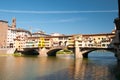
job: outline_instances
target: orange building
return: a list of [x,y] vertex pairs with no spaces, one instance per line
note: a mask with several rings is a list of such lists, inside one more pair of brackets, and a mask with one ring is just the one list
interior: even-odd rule
[[6,47],[7,37],[8,24],[8,22],[3,20],[0,20],[0,48],[2,48]]

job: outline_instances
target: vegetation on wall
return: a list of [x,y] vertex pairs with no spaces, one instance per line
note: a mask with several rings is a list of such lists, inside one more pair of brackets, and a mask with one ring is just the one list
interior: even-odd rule
[[57,54],[73,54],[73,51],[66,49],[65,49],[58,51]]

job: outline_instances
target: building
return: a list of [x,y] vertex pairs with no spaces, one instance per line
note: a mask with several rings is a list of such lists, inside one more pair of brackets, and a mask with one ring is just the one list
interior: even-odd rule
[[12,24],[13,25],[9,26],[7,21],[1,20],[0,21],[0,29],[1,27],[0,32],[0,37],[1,35],[0,44],[0,48],[9,48],[22,49],[26,46],[25,45],[27,38],[31,36],[31,35],[30,31],[18,28],[16,28],[16,20],[14,17],[12,20]]
[[0,38],[1,36],[0,41],[0,48],[5,48],[7,43],[6,44],[7,40],[7,34],[8,26],[8,22],[3,20],[0,20]]
[[29,31],[22,29],[18,28],[20,29],[16,29],[14,30],[16,33],[16,37],[13,39],[15,43],[15,48],[20,49],[18,50],[22,50],[25,46],[27,39],[27,38],[31,36],[31,33]]
[[49,35],[44,33],[46,32],[41,31],[37,31],[39,32],[32,33],[32,37],[40,37],[51,36]]
[[31,33],[28,31],[23,29],[17,28],[16,27],[16,20],[14,17],[12,20],[12,25],[11,26],[7,26],[8,28],[6,34],[7,32],[6,46],[8,48],[18,48],[16,49],[20,48],[19,49],[23,48],[25,43],[26,43],[25,40],[26,42],[26,38],[31,36]]
[[85,34],[81,35],[83,34],[79,35],[81,34],[75,35],[74,36],[75,43],[77,41],[76,45],[74,46],[85,47],[100,47],[98,48],[103,47],[101,48],[105,47],[103,48],[113,47],[113,44],[112,44],[114,41],[115,33],[106,33],[102,34]]
[[14,45],[15,43],[14,39],[16,38],[16,34],[17,34],[16,30],[9,27],[7,31],[7,45],[6,43],[7,48],[12,48],[16,46]]
[[[39,32],[32,33],[31,36],[27,37],[26,41],[25,46],[29,48],[32,47],[42,47],[47,46],[46,47],[50,45],[47,44],[49,40],[48,38],[45,38],[51,35],[45,34],[45,32],[41,31],[37,31]],[[46,42],[46,45],[45,44]]]

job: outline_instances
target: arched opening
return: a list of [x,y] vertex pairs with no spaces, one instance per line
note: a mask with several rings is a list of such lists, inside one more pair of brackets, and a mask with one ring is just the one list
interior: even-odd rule
[[22,53],[22,54],[27,55],[37,55],[35,56],[39,55],[38,49],[27,49],[29,50],[24,50]]
[[67,41],[65,41],[64,44],[65,47],[67,45]]
[[94,50],[96,51],[92,51],[88,53],[86,53],[89,59],[115,59],[115,53],[107,50]]
[[62,46],[62,41],[60,41],[59,44],[59,46]]
[[47,53],[48,56],[56,56],[56,53],[60,50],[62,49],[54,49],[52,50],[51,50],[48,52]]
[[10,48],[13,48],[13,43],[11,43],[9,44]]

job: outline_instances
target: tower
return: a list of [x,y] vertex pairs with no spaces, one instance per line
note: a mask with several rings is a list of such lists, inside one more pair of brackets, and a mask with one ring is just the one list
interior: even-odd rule
[[12,28],[16,28],[16,18],[13,18],[12,21]]

